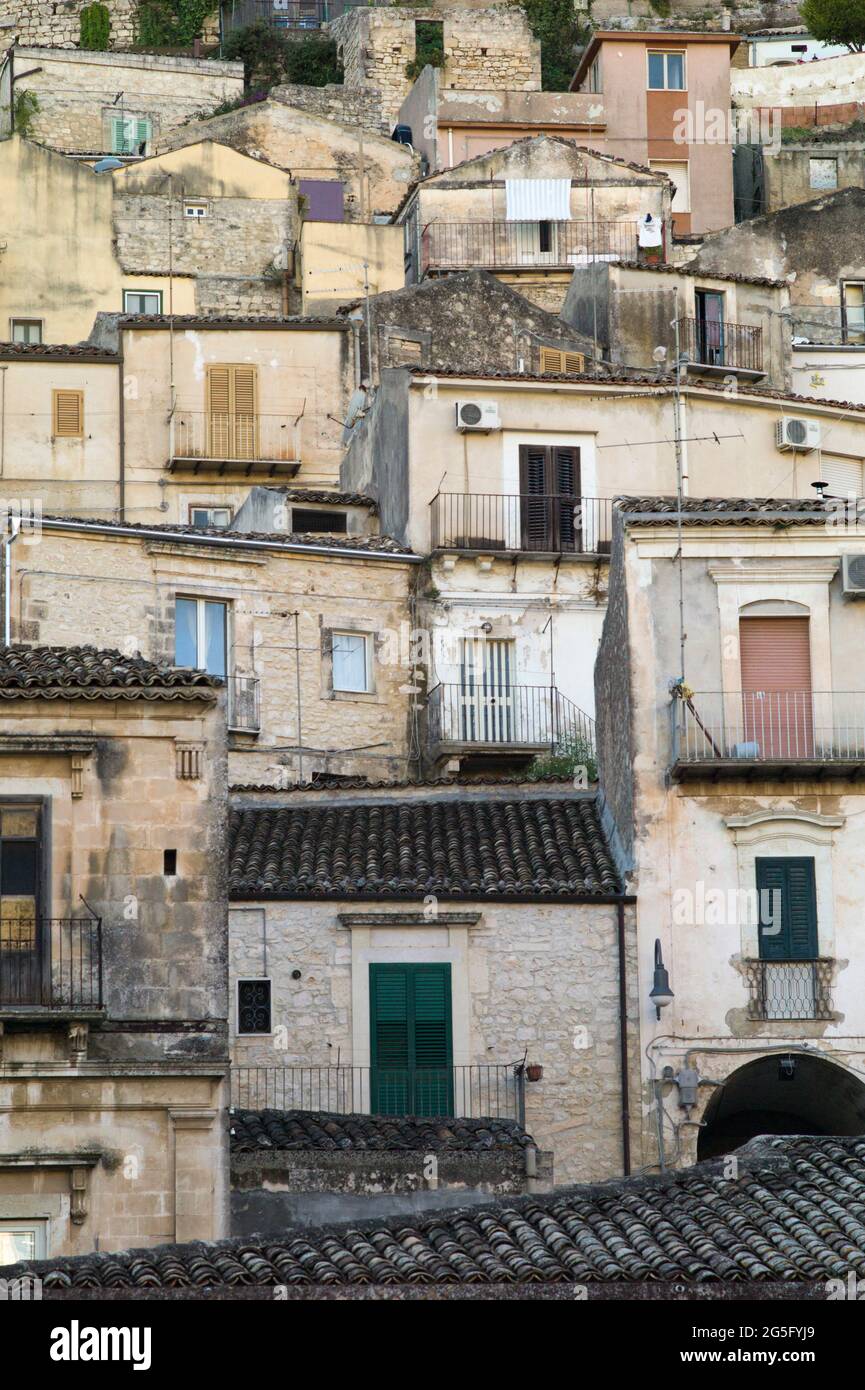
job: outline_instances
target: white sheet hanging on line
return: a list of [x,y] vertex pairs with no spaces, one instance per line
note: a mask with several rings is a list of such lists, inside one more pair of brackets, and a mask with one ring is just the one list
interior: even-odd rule
[[650,214],[645,214],[638,223],[638,246],[643,247],[660,247],[663,241],[662,234],[662,225],[660,219]]
[[506,179],[506,220],[510,222],[565,221],[570,220],[570,179]]

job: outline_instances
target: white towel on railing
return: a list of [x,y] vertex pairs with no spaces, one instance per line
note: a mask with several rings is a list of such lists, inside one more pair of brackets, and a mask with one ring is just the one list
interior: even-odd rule
[[662,245],[662,225],[660,219],[650,214],[645,214],[638,223],[638,243],[640,247],[654,247]]
[[505,180],[506,196],[506,220],[510,222],[555,221],[570,221],[570,179],[534,179],[518,178]]

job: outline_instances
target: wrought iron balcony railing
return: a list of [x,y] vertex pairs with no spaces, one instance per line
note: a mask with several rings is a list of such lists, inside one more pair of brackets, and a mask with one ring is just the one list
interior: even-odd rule
[[[300,454],[300,420],[290,415],[193,411],[178,408],[170,420],[170,455],[174,468],[181,468],[184,463],[206,468],[218,463],[231,463],[237,465],[261,463],[292,463],[299,466]],[[182,471],[197,471],[188,467]]]
[[230,730],[249,733],[258,733],[261,729],[261,696],[260,681],[255,677],[240,675],[235,675],[228,678],[228,726]]
[[763,376],[763,327],[682,317],[679,321],[679,351],[686,354],[690,364],[696,366],[745,372]]
[[500,551],[515,553],[541,552],[594,555],[609,553],[612,533],[612,501],[604,499],[559,495],[511,495],[460,493],[439,493],[431,503],[431,550]]
[[865,767],[865,693],[768,690],[760,692],[694,693],[673,703],[673,764],[681,771],[689,766],[704,768],[709,765],[731,771],[761,768],[775,772],[786,767],[795,770],[830,765],[840,769]]
[[834,961],[824,958],[797,961],[771,961],[752,959],[743,962],[743,972],[749,988],[748,1017],[754,1020],[827,1020],[832,1018],[831,988]]
[[567,751],[593,769],[595,764],[595,721],[553,686],[497,685],[481,680],[476,683],[442,683],[432,689],[427,703],[431,744],[483,748],[497,751],[506,747],[531,750]]
[[96,918],[5,918],[0,918],[0,1009],[42,1010],[59,1012],[100,1010],[103,1006],[102,953],[102,922]]
[[[502,220],[463,222],[433,221],[423,230],[421,241],[421,271],[467,267],[496,267],[549,266],[567,268],[599,261],[634,260],[639,257],[638,222],[598,222],[574,220],[551,222],[510,222]],[[664,260],[662,247],[658,260]]]
[[431,1068],[381,1068],[346,1065],[233,1066],[231,1070],[231,1104],[238,1109],[308,1110],[343,1114],[454,1116],[465,1118],[510,1118],[525,1124],[525,1072],[522,1064],[484,1064]]

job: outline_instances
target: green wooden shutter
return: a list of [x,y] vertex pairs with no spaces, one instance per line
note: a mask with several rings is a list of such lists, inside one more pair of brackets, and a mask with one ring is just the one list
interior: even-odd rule
[[418,965],[370,964],[370,993],[372,1101],[373,1113],[434,1115],[451,1113],[453,1102],[452,1070],[451,965],[430,963]]
[[[766,960],[810,960],[818,957],[818,935],[814,860],[810,858],[783,858],[769,859],[757,858],[756,863],[757,888],[760,895],[760,929],[759,936],[760,958]],[[780,930],[774,930],[779,926],[776,906],[780,906]]]
[[135,152],[137,153],[141,145],[145,145],[150,138],[150,121],[147,119],[141,119],[136,122]]
[[112,135],[112,149],[114,153],[121,154],[126,152],[126,129],[124,117],[116,117],[111,119]]

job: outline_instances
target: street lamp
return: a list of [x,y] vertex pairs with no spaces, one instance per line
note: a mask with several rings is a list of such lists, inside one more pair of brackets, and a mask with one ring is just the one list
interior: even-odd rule
[[650,997],[656,1008],[656,1016],[659,1021],[661,1017],[661,1009],[668,1006],[675,997],[670,987],[668,971],[664,966],[660,940],[656,939],[654,952],[655,960],[653,982],[653,987],[650,993]]

